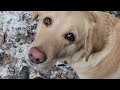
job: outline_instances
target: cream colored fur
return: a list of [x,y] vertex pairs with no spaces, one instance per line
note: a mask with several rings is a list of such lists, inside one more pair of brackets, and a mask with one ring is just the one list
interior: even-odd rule
[[[32,47],[39,47],[46,53],[47,57],[47,61],[41,64],[37,65],[38,64],[33,64],[33,67],[36,67],[36,69],[43,70],[49,70],[53,64],[54,65],[57,61],[67,61],[67,62],[77,73],[81,79],[106,79],[110,78],[111,79],[116,78],[120,78],[120,20],[116,18],[109,14],[103,12],[97,11],[35,11],[33,15],[32,20],[36,19],[38,16],[40,21],[37,28],[37,33],[36,37],[34,41],[31,45],[29,49]],[[75,42],[70,42],[64,38],[64,34],[71,32],[75,34],[76,38]],[[43,24],[43,19],[46,17],[51,17],[53,21],[53,22],[51,26],[47,27]]]

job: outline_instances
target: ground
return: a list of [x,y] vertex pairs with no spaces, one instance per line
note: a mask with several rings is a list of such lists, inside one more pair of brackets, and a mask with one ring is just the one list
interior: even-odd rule
[[25,58],[26,51],[27,49],[34,39],[36,32],[36,28],[38,21],[38,20],[31,22],[31,16],[33,12],[31,11],[0,11],[0,36],[1,40],[0,43],[4,43],[2,44],[0,44],[0,78],[3,79],[30,79],[41,76],[39,75],[42,75],[43,78],[48,79],[78,79],[78,77],[74,70],[68,65],[67,64],[63,64],[59,62],[55,63],[57,64],[53,66],[53,67],[47,74],[43,74],[40,72],[38,72],[27,65]]

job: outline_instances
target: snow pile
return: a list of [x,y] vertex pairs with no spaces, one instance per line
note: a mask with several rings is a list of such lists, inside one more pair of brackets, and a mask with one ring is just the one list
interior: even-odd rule
[[21,32],[23,32],[23,33],[24,38],[25,36],[24,34],[28,32],[27,31],[31,29],[30,26],[31,28],[30,22],[29,24],[30,20],[31,17],[32,13],[33,12],[28,11],[24,12],[25,11],[2,11],[4,12],[0,12],[0,23],[1,27],[0,28],[2,29],[2,33],[4,33],[6,35],[5,42],[2,46],[0,50],[0,53],[3,53],[4,51],[4,54],[8,55],[11,59],[15,61],[14,63],[3,66],[0,67],[0,74],[1,78],[5,78],[3,77],[10,75],[9,67],[12,66],[14,67],[12,68],[16,70],[15,71],[13,74],[18,73],[21,69],[22,67],[26,65],[24,58],[26,51],[29,45],[29,44],[22,41],[25,40],[20,38],[22,37],[19,37],[20,40],[17,42],[16,43],[17,35],[20,36]]

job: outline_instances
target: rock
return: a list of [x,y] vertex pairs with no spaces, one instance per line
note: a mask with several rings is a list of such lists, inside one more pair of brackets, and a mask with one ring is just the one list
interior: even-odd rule
[[4,33],[4,43],[8,42],[7,41],[7,33]]
[[12,59],[11,60],[9,56],[6,56],[5,52],[4,52],[0,54],[0,65],[2,66],[6,66],[7,64],[11,64],[13,62]]
[[19,37],[15,39],[15,42],[19,42],[21,39]]
[[24,50],[20,48],[19,51],[19,53],[22,53]]
[[33,24],[35,25],[31,26],[31,30],[35,30],[37,28],[37,24]]
[[18,30],[18,33],[23,35],[26,36],[27,36],[27,31],[25,30]]
[[3,60],[4,58],[4,52],[1,51],[0,54],[0,60]]
[[22,41],[24,45],[27,41],[27,36],[23,36],[25,37],[22,37]]
[[58,70],[58,73],[61,74],[62,74],[62,70]]
[[27,39],[27,43],[30,44],[32,43],[32,41],[31,37],[28,37]]
[[67,75],[69,79],[73,79],[75,75],[73,72],[70,71],[69,70]]
[[9,75],[7,76],[0,78],[2,79],[18,79],[18,75]]
[[14,62],[11,58],[10,60],[10,57],[5,57],[3,60],[3,64],[1,65],[5,66]]
[[15,66],[14,65],[10,65],[8,68],[9,73],[12,75],[16,74],[15,73]]
[[5,36],[4,35],[0,35],[0,48],[2,46],[5,40]]
[[35,70],[32,68],[30,68],[30,72],[29,79],[39,79],[37,78],[41,79],[39,78],[44,79],[46,78],[42,76],[44,76],[43,73],[40,73]]
[[41,77],[34,77],[36,78],[32,78],[35,79],[44,79]]
[[18,75],[10,75],[5,79],[18,79]]
[[25,14],[23,14],[22,19],[22,21],[24,21],[26,17]]
[[9,50],[11,48],[11,44],[9,43],[6,44],[6,49]]
[[20,72],[19,75],[19,79],[29,79],[29,73],[30,75],[29,68],[26,66],[24,66]]

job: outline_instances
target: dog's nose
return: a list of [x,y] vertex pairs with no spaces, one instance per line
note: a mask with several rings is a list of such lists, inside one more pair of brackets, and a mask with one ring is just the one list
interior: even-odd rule
[[31,48],[28,55],[30,60],[34,63],[39,64],[45,62],[47,58],[46,59],[46,54],[39,49],[40,48],[34,47],[32,48]]

